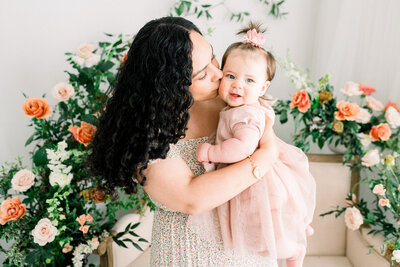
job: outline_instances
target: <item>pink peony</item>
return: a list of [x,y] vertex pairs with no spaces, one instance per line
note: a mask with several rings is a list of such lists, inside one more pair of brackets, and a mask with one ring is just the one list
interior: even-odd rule
[[35,180],[35,176],[31,171],[24,169],[19,171],[13,176],[13,177],[11,181],[12,187],[15,191],[24,192],[26,191],[34,184]]
[[355,207],[350,207],[346,209],[345,214],[345,222],[347,227],[353,231],[359,229],[359,228],[363,223],[363,219],[361,214],[359,210]]

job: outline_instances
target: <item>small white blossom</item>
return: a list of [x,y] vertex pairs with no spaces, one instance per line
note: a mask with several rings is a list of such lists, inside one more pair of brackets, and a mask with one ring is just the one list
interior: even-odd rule
[[394,250],[392,254],[394,255],[392,257],[391,260],[397,261],[395,262],[400,263],[400,250]]

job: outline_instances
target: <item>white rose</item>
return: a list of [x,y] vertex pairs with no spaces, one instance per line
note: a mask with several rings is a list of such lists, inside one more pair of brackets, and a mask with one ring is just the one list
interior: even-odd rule
[[366,153],[362,158],[362,165],[369,167],[373,166],[379,163],[380,161],[380,157],[378,149],[374,149]]
[[31,171],[24,169],[19,171],[13,176],[13,177],[11,181],[12,187],[13,190],[21,192],[25,192],[26,191],[34,184],[35,176]]
[[78,56],[84,59],[90,58],[93,53],[93,49],[94,50],[92,45],[83,43],[84,44],[80,44],[77,49],[78,53]]
[[69,185],[73,177],[73,174],[69,173],[70,174],[66,174],[58,172],[51,172],[50,176],[49,177],[49,181],[52,186],[54,186],[58,184],[61,188],[65,186],[65,185]]
[[367,96],[366,99],[366,103],[369,108],[375,111],[382,111],[384,108],[383,103],[378,100],[377,100],[371,96]]
[[91,56],[86,59],[85,60],[83,66],[88,67],[88,68],[94,66],[92,65],[96,65],[100,60],[100,56],[95,54],[91,54]]
[[391,106],[386,110],[385,115],[386,120],[388,123],[392,128],[396,128],[400,126],[400,113],[393,107]]
[[69,99],[74,93],[74,89],[72,86],[72,85],[65,83],[59,83],[55,85],[52,92],[53,93],[53,97],[59,101],[65,101]]
[[84,65],[85,59],[78,56],[74,56],[72,57],[72,61],[73,61],[77,64],[82,67]]
[[372,140],[368,134],[360,133],[358,134],[357,135],[357,136],[359,140],[364,148],[368,146],[371,142]]
[[370,112],[366,109],[362,108],[360,109],[360,113],[356,116],[355,121],[359,123],[365,124],[370,122],[371,117],[371,113],[368,113]]
[[359,96],[363,94],[363,93],[359,88],[359,84],[357,83],[351,82],[353,81],[349,81],[345,83],[345,87],[339,90],[343,93],[348,96]]
[[58,233],[58,232],[57,228],[52,225],[51,221],[47,218],[42,218],[37,224],[32,232],[33,238],[34,236],[34,242],[40,245],[41,246],[43,246],[53,241]]
[[345,222],[347,227],[353,231],[359,229],[359,228],[363,223],[363,219],[361,214],[359,210],[355,207],[350,207],[346,209],[345,214]]
[[400,263],[400,250],[394,250],[392,253],[393,256],[392,256],[391,260],[394,260],[398,263]]

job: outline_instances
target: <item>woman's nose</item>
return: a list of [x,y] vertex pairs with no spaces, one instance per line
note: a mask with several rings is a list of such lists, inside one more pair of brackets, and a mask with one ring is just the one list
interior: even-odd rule
[[216,62],[216,59],[214,63],[214,59],[211,65],[214,73],[213,77],[215,81],[216,80],[220,80],[222,78],[223,74],[221,70],[219,69],[219,65],[217,61]]

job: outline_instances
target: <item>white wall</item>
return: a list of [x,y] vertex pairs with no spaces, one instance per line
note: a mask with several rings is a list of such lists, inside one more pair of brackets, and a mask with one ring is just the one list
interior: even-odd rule
[[[54,85],[66,79],[65,71],[68,67],[64,52],[73,52],[78,45],[83,42],[96,43],[101,40],[106,40],[104,32],[133,34],[150,19],[167,15],[173,0],[158,0],[136,1],[122,0],[114,1],[100,0],[92,1],[72,0],[66,1],[44,0],[16,0],[14,1],[0,1],[0,92],[0,163],[13,160],[17,155],[23,156],[26,162],[30,162],[28,153],[33,147],[24,148],[24,143],[32,133],[32,129],[28,127],[29,119],[22,112],[21,105],[24,101],[23,92],[30,96],[40,96],[44,93],[48,94],[50,103],[56,104],[49,93]],[[266,35],[267,43],[273,46],[278,55],[285,55],[286,49],[290,49],[294,60],[303,66],[310,66],[315,14],[318,4],[317,0],[288,1],[283,8],[290,13],[286,19],[278,20],[266,15],[269,10],[257,0],[242,1],[238,0],[231,0],[226,2],[234,9],[246,9],[252,14],[252,18],[263,22],[269,29]],[[242,25],[228,21],[226,10],[221,6],[215,10],[216,18],[210,24],[217,29],[212,37],[207,37],[213,45],[219,60],[228,45],[237,40],[233,33]],[[291,85],[282,72],[278,72],[277,77],[271,88],[271,93],[279,97],[289,97]],[[206,29],[204,21],[193,19],[202,29]],[[289,134],[284,134],[283,139],[290,140]]]

